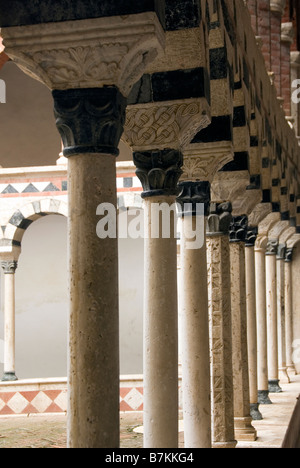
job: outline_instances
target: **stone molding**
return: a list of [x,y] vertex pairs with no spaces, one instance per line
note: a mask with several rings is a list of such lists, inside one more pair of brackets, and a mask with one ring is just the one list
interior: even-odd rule
[[247,233],[248,225],[248,218],[246,215],[243,215],[239,216],[233,217],[229,228],[229,239],[231,243],[241,242],[245,242]]
[[206,181],[199,182],[185,181],[179,183],[178,188],[181,192],[177,198],[177,202],[181,208],[181,215],[191,215],[195,216],[197,213],[197,204],[201,204],[204,205],[204,215],[207,216],[209,211],[210,199],[210,183]]
[[3,261],[1,262],[1,266],[4,272],[4,274],[15,274],[15,272],[18,266],[18,262],[13,260]]
[[177,185],[182,172],[181,169],[183,162],[183,157],[181,152],[173,149],[165,149],[167,150],[162,150],[138,152],[133,152],[133,160],[137,168],[136,173],[142,184],[144,192],[141,194],[142,198],[147,198],[155,196],[174,196],[178,195],[178,187]]
[[293,23],[291,22],[281,23],[281,42],[286,42],[292,44],[292,43],[294,39],[294,30]]
[[64,91],[57,90],[53,91],[54,105],[54,112],[56,120],[56,126],[62,138],[64,148],[63,152],[64,156],[71,156],[75,154],[88,153],[98,153],[118,155],[119,153],[118,147],[123,131],[125,120],[126,104],[126,100],[116,87],[105,87],[103,88],[79,89],[64,90]]
[[134,15],[101,18],[53,23],[20,27],[2,28],[1,33],[3,37],[6,53],[23,71],[35,79],[45,84],[48,88],[61,90],[83,88],[100,88],[106,86],[116,86],[125,97],[129,95],[131,88],[140,78],[149,64],[164,50],[165,42],[164,32],[156,14],[151,12]]
[[270,9],[273,13],[274,12],[280,13],[281,17],[283,15],[286,3],[286,0],[271,0],[270,5]]
[[195,135],[210,124],[210,109],[206,98],[196,98],[194,99],[188,99],[150,103],[133,105],[127,107],[125,128],[123,138],[135,151],[147,151],[155,149],[159,149],[163,150],[167,147],[171,147],[175,149],[180,149],[188,145]]
[[228,235],[230,226],[232,221],[232,204],[229,202],[222,203],[210,203],[210,212],[207,221],[207,236],[224,235]]
[[216,173],[226,164],[233,161],[234,155],[232,142],[223,141],[221,142],[197,143],[188,145],[184,150],[184,157],[183,172],[181,180],[190,180],[194,181],[201,180],[201,181],[206,180],[212,182],[213,179]]
[[276,256],[277,260],[281,260],[285,259],[286,253],[286,244],[283,244],[279,242],[277,250],[277,252]]

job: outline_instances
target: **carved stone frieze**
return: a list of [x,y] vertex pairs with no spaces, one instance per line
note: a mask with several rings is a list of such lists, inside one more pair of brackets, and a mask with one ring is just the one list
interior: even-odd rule
[[227,142],[196,143],[188,145],[184,150],[184,159],[183,172],[181,180],[191,180],[195,181],[200,180],[206,180],[212,182],[215,175],[224,165],[233,160],[234,156],[232,142]]
[[162,149],[169,147],[180,149],[188,145],[195,135],[201,130],[209,125],[210,121],[210,113],[209,106],[205,98],[199,98],[195,99],[191,99],[139,104],[128,106],[126,114],[126,120],[123,139],[132,147],[134,151],[145,151],[155,149]]
[[142,184],[144,192],[142,193],[142,197],[145,198],[163,195],[178,195],[178,182],[182,172],[181,169],[183,161],[182,152],[170,149],[158,151],[153,151],[135,152],[133,155],[134,162],[137,168],[136,173]]
[[52,89],[64,90],[68,89],[101,87],[115,85],[126,98],[133,85],[140,78],[151,61],[155,59],[158,54],[163,52],[165,42],[163,29],[155,13],[149,12],[135,15],[117,16],[106,18],[100,18],[44,24],[42,28],[38,25],[19,27],[5,28],[1,31],[4,41],[6,53],[23,71]]

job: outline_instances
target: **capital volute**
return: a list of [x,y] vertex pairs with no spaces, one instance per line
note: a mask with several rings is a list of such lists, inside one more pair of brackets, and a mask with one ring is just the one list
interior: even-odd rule
[[37,25],[5,28],[1,30],[7,55],[26,73],[45,84],[50,89],[60,90],[84,88],[100,88],[106,86],[116,86],[124,96],[128,96],[133,85],[140,79],[149,63],[155,59],[158,54],[163,52],[165,45],[165,35],[156,13],[152,12],[147,12],[134,15],[117,16],[71,21],[48,23]]
[[15,274],[15,272],[18,266],[18,262],[13,260],[9,261],[3,261],[1,262],[1,266],[4,272],[4,274]]
[[240,215],[242,216],[237,216],[233,217],[229,228],[229,239],[231,243],[244,242],[245,242],[247,233],[248,225],[248,217],[245,215]]
[[210,203],[210,212],[207,221],[207,235],[209,236],[224,235],[229,234],[229,231],[232,220],[232,204],[229,202],[222,203]]

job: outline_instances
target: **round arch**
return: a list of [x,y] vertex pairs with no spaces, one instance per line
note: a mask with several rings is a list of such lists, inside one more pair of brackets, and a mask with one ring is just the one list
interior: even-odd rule
[[24,205],[14,212],[10,218],[6,226],[1,230],[0,247],[0,254],[7,254],[21,248],[22,239],[29,226],[36,220],[48,215],[59,215],[68,217],[68,206],[66,201],[53,198],[47,198],[43,199],[38,199]]

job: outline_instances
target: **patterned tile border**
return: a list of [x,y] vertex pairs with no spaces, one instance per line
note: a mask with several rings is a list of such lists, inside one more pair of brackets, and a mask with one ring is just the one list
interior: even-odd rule
[[[0,187],[0,198],[9,197],[22,196],[24,197],[39,194],[45,195],[50,193],[58,195],[61,192],[67,192],[68,188],[67,184],[67,180],[60,178],[55,178],[46,180],[43,178],[38,179],[32,178],[34,179],[15,180],[13,179],[1,180]],[[118,174],[116,182],[118,192],[135,191],[142,191],[142,187],[138,177],[134,174],[129,174]]]
[[[63,413],[67,411],[67,379],[35,379],[33,380],[25,380],[14,382],[0,382],[0,417],[4,417],[12,415],[19,415],[55,413]],[[143,411],[143,376],[122,376],[120,380],[120,412]]]

